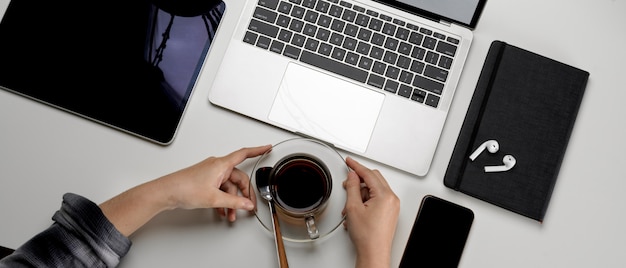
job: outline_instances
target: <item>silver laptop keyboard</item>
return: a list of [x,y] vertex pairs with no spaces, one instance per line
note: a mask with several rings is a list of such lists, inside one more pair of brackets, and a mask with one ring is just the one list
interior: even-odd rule
[[340,0],[259,0],[243,41],[256,46],[317,67],[351,79],[433,107],[437,107],[456,51],[459,40],[423,26],[418,26],[366,8]]

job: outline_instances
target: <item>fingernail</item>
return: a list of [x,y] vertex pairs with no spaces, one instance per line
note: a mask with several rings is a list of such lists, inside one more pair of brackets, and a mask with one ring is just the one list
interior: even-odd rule
[[249,210],[255,209],[254,208],[254,204],[249,200],[248,200],[244,202],[244,209]]

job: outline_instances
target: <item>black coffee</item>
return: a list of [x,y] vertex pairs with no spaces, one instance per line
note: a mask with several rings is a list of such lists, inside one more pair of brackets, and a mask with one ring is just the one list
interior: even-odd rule
[[330,193],[331,188],[330,177],[327,171],[318,164],[317,161],[301,156],[297,156],[285,160],[282,165],[278,165],[272,181],[274,193],[276,200],[284,209],[296,212],[305,212],[320,206],[327,198]]

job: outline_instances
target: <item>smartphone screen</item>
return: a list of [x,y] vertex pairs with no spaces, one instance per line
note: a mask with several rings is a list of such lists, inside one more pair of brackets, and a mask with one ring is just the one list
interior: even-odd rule
[[470,209],[432,195],[426,195],[421,202],[420,207],[408,240],[399,266],[400,268],[421,267],[457,267],[459,263],[474,217],[473,213]]

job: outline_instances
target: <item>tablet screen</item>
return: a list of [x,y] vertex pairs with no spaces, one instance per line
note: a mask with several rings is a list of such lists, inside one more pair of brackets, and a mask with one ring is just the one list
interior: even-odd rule
[[193,1],[151,0],[115,1],[52,1],[12,0],[7,8],[0,24],[0,87],[1,88],[163,145],[171,143],[178,127],[225,7],[221,0]]

